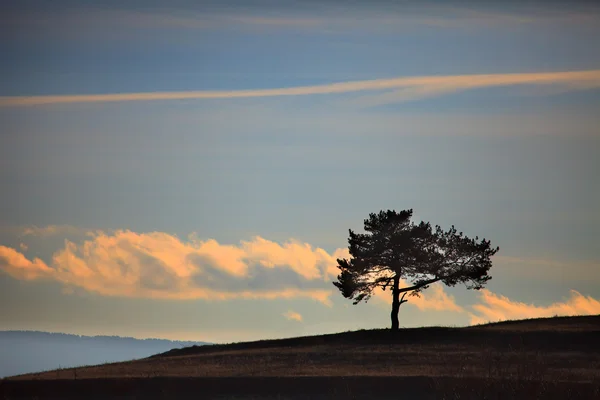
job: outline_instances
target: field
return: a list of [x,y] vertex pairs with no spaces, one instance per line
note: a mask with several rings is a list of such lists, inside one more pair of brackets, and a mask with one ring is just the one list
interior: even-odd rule
[[333,398],[356,399],[428,399],[575,398],[600,398],[600,316],[524,320],[462,328],[435,327],[406,329],[395,332],[388,330],[367,330],[309,337],[184,348],[142,359],[128,362],[58,370],[9,378],[0,382],[0,398],[9,399],[34,398],[119,398],[124,399],[155,398],[274,399],[324,399]]

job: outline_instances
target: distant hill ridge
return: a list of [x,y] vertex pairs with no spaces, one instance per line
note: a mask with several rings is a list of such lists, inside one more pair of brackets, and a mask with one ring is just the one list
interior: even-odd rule
[[136,338],[127,336],[109,335],[93,335],[95,336],[73,334],[58,332],[53,332],[30,330],[0,330],[0,338],[24,338],[25,336],[34,337],[50,337],[54,339],[58,339],[71,340],[75,339],[90,340],[112,340],[116,341],[131,340],[136,342],[157,343],[173,343],[178,345],[178,347],[185,346],[191,346],[201,344],[209,344],[208,342],[188,341],[173,340],[156,338]]
[[131,337],[109,336],[90,336],[62,333],[21,330],[0,331],[0,378],[20,374],[38,372],[60,368],[64,368],[123,361],[142,358],[174,349],[209,344],[205,342],[185,341],[176,341],[156,338],[138,339]]

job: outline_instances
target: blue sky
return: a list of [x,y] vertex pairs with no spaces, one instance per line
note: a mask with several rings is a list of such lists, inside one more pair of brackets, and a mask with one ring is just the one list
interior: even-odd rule
[[401,326],[464,325],[491,320],[561,314],[600,313],[599,239],[600,101],[600,8],[586,3],[499,3],[487,6],[464,2],[374,2],[342,7],[336,2],[279,3],[113,2],[24,2],[4,2],[1,27],[0,140],[0,329],[28,329],[214,341],[245,340],[388,326],[388,298],[380,294],[369,303],[355,306],[334,291],[335,257],[344,254],[348,229],[359,230],[368,214],[383,209],[415,209],[415,217],[446,227],[453,224],[470,236],[484,236],[499,246],[487,292],[435,287],[401,309]]

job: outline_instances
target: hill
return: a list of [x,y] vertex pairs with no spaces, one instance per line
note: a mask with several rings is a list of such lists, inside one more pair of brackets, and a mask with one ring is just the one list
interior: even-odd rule
[[[415,344],[425,341],[435,341],[440,344],[445,343],[459,344],[465,342],[473,345],[477,343],[484,344],[493,339],[498,346],[498,341],[510,341],[517,337],[524,338],[539,339],[529,345],[539,349],[547,348],[566,347],[587,348],[588,345],[600,345],[600,343],[595,343],[595,333],[600,333],[600,316],[559,317],[506,321],[474,326],[456,328],[444,327],[403,328],[400,332],[393,332],[388,329],[363,330],[348,332],[322,335],[226,344],[216,344],[201,347],[195,346],[171,350],[167,352],[155,355],[149,358],[184,356],[191,356],[198,354],[214,353],[220,351],[269,349],[274,348],[296,348],[317,346],[360,345],[386,345]],[[564,335],[568,332],[575,333],[586,340],[570,343],[563,343]],[[503,331],[507,332],[505,334],[497,333]]]
[[147,357],[158,352],[163,352],[171,349],[206,344],[201,342],[193,342],[175,341],[160,339],[137,339],[129,337],[107,336],[83,336],[70,334],[33,331],[0,331],[0,377],[50,370],[60,368],[129,360]]
[[92,394],[110,396],[116,389],[135,398],[164,398],[194,394],[193,398],[290,398],[398,398],[399,392],[410,398],[439,398],[448,394],[465,398],[491,398],[542,398],[594,398],[600,391],[600,316],[585,316],[515,321],[461,328],[435,327],[403,329],[397,332],[386,330],[366,330],[327,335],[173,349],[141,360],[19,376],[1,382],[6,393],[54,393],[63,398],[82,390]]

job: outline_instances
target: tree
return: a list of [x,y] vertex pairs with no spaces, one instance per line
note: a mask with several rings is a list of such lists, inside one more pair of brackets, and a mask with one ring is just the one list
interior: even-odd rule
[[[353,232],[350,228],[348,237],[350,259],[337,259],[338,267],[341,272],[334,284],[346,298],[354,300],[355,305],[362,301],[367,302],[377,287],[392,290],[391,330],[399,329],[398,313],[400,305],[408,301],[404,296],[417,296],[431,284],[439,281],[448,286],[454,286],[459,283],[465,284],[468,289],[480,290],[492,278],[487,274],[492,266],[491,258],[500,248],[492,248],[489,240],[466,237],[453,226],[447,231],[436,225],[434,230],[428,222],[421,222],[417,225],[411,222],[413,209],[398,212],[391,210],[372,213],[364,221],[364,234]],[[408,286],[400,288],[400,280],[409,282]]]

